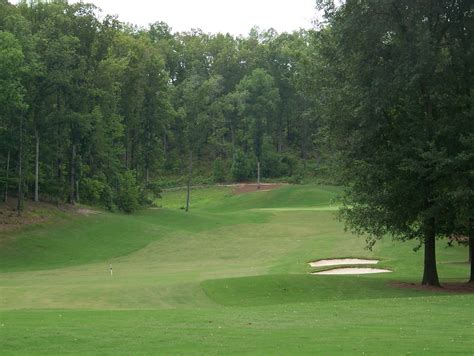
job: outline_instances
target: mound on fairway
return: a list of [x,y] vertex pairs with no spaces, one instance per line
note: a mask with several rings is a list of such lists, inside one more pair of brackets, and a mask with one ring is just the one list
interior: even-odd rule
[[342,259],[326,259],[314,261],[308,264],[312,267],[323,267],[327,266],[348,265],[361,265],[376,264],[380,261],[378,260],[361,259],[351,258],[346,258]]
[[386,269],[366,268],[334,268],[336,269],[332,269],[319,272],[314,272],[310,274],[317,275],[356,275],[367,274],[386,273],[393,272],[391,271]]

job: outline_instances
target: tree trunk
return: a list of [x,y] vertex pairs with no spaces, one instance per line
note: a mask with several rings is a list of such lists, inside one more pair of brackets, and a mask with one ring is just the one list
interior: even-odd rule
[[290,145],[291,143],[291,128],[290,115],[288,115],[286,123],[287,129],[286,127],[287,133],[286,132],[287,139],[287,144]]
[[76,202],[80,203],[79,187],[79,180],[76,180]]
[[35,163],[35,190],[34,201],[37,202],[39,201],[39,151],[40,141],[38,129],[35,129],[36,146]]
[[165,131],[163,134],[163,154],[166,161],[167,153],[167,135]]
[[[56,160],[56,177],[58,181],[58,185],[60,181],[60,180],[62,176],[61,169],[61,165],[62,163],[61,158],[58,157]],[[59,151],[59,146],[58,148],[58,153]]]
[[469,283],[474,283],[474,217],[471,216],[469,219],[469,251],[470,271],[470,276]]
[[23,143],[23,118],[21,115],[20,124],[19,144],[18,165],[18,187],[17,208],[17,216],[21,216],[23,208],[23,191],[22,187],[23,183],[22,159]]
[[260,181],[260,161],[257,161],[257,185],[258,183],[257,189],[260,189],[261,188]]
[[435,218],[433,217],[427,220],[425,229],[424,246],[424,272],[423,276],[422,285],[426,285],[440,287],[436,263],[436,231]]
[[147,136],[146,134],[147,141],[145,145],[144,161],[145,165],[145,182],[147,183],[149,182],[149,178],[150,162],[150,156],[151,148],[153,145],[151,135],[151,130],[148,126],[147,129]]
[[7,157],[6,174],[5,187],[4,198],[4,202],[7,202],[8,198],[9,180],[10,161],[10,150],[8,150]]
[[75,204],[75,185],[76,179],[75,174],[76,176],[75,168],[76,162],[75,164],[76,156],[76,145],[72,144],[71,154],[70,173],[70,186],[69,199],[69,203],[73,205]]
[[186,206],[185,211],[187,212],[189,211],[190,203],[190,197],[191,179],[192,175],[193,157],[193,153],[191,149],[189,159],[189,168],[187,184],[186,202]]
[[130,134],[127,130],[125,137],[126,137],[125,154],[125,166],[126,170],[130,169],[131,165],[131,145]]
[[285,134],[284,131],[284,121],[282,117],[280,115],[280,119],[278,125],[278,131],[277,136],[278,134],[277,152],[280,153],[283,151],[283,142]]
[[231,125],[231,137],[232,153],[232,157],[234,161],[235,159],[235,136],[234,127],[235,126]]

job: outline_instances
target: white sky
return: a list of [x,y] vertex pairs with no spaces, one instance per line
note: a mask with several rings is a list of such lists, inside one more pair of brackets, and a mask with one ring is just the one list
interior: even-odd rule
[[164,21],[175,31],[186,31],[192,28],[199,28],[206,32],[228,32],[234,35],[246,35],[254,24],[262,29],[273,28],[280,32],[312,27],[311,21],[315,16],[315,0],[171,0],[86,0],[83,2],[92,2],[103,10],[102,15],[109,14],[117,14],[120,20],[143,26],[156,21]]

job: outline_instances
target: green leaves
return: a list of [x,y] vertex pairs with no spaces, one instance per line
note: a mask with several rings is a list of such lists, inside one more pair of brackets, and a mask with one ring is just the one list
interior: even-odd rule
[[357,2],[348,2],[337,8],[333,2],[319,2],[326,13],[329,26],[323,32],[321,73],[327,68],[323,90],[324,101],[319,103],[325,118],[333,147],[338,153],[341,180],[347,185],[341,216],[355,233],[369,235],[368,246],[372,247],[374,240],[390,233],[398,239],[420,238],[423,242],[430,241],[428,265],[434,266],[434,236],[447,236],[458,233],[461,225],[467,234],[468,220],[464,215],[470,199],[460,199],[459,186],[463,192],[473,191],[466,173],[470,169],[465,147],[459,137],[472,134],[474,129],[469,100],[466,100],[467,87],[472,88],[473,72],[466,70],[473,61],[472,41],[466,43],[466,36],[470,38],[473,30],[472,11],[467,1],[456,2],[444,1],[427,2],[366,0]]
[[116,205],[122,177],[129,171],[135,172],[136,185],[142,188],[159,177],[184,175],[184,165],[192,150],[194,164],[207,182],[211,177],[213,162],[217,162],[215,178],[221,181],[230,176],[234,156],[242,156],[244,172],[233,177],[253,177],[257,159],[262,161],[262,173],[271,176],[291,175],[301,160],[315,160],[308,167],[319,167],[325,156],[313,151],[316,134],[321,126],[312,106],[317,88],[313,80],[312,59],[317,51],[312,30],[278,34],[275,30],[252,29],[247,37],[234,37],[228,34],[207,34],[197,29],[175,34],[167,24],[158,22],[145,29],[123,23],[112,16],[97,17],[97,8],[90,4],[64,2],[23,1],[18,4],[0,3],[0,166],[5,167],[9,156],[9,172],[18,166],[18,148],[13,145],[21,130],[24,143],[25,186],[34,188],[40,198],[62,201],[67,197],[72,202],[79,197],[83,203],[100,203],[112,208]]
[[26,105],[24,101],[25,90],[21,82],[21,77],[25,70],[24,54],[20,43],[11,32],[0,31],[0,116],[5,120],[12,118],[8,117],[16,111],[26,109]]

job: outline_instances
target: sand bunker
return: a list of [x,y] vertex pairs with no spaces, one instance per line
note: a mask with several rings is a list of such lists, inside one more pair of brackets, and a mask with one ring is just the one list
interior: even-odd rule
[[380,261],[379,260],[357,259],[346,258],[344,259],[327,259],[310,262],[309,265],[312,267],[323,267],[327,266],[348,265],[359,265],[376,264]]
[[392,271],[384,269],[368,268],[334,268],[336,269],[325,270],[327,271],[315,272],[314,272],[310,274],[319,275],[351,275],[368,274],[383,273],[392,272]]

